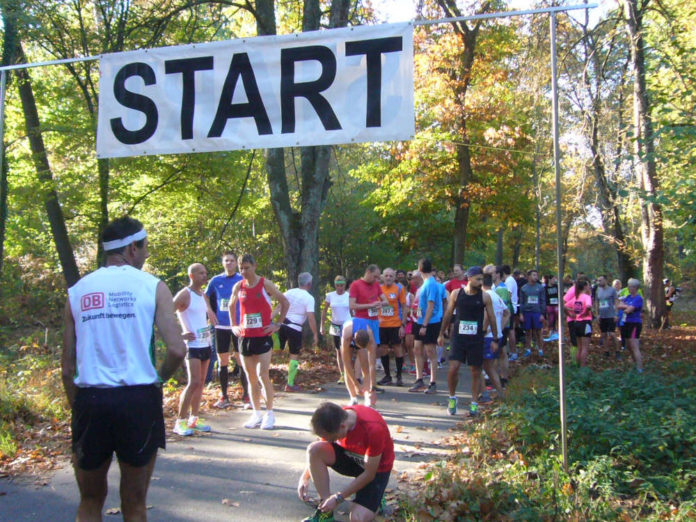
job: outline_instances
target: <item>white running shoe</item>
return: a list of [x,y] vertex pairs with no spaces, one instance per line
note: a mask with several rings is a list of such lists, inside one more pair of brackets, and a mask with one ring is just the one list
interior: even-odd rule
[[254,411],[251,416],[249,420],[245,423],[244,423],[243,427],[250,429],[256,428],[261,425],[264,418],[263,414],[260,412]]
[[275,420],[274,413],[272,410],[268,410],[264,415],[261,424],[261,430],[270,430],[274,428]]
[[353,406],[358,404],[358,398],[356,397],[351,397],[348,404],[349,406]]
[[193,435],[193,429],[189,428],[185,419],[177,419],[173,431],[174,433],[181,436],[189,436]]

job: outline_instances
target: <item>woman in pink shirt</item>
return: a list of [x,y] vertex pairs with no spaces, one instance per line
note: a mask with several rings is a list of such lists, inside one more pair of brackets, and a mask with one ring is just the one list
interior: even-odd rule
[[564,297],[565,309],[569,323],[569,328],[573,328],[577,342],[578,350],[576,356],[577,363],[581,366],[586,366],[587,357],[589,353],[590,341],[592,333],[592,301],[589,281],[585,278],[579,278],[573,287],[568,290]]

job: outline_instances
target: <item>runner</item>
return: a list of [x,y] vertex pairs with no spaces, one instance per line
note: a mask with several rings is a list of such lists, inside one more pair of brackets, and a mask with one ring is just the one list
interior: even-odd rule
[[320,330],[322,337],[325,331],[324,326],[327,321],[327,311],[331,309],[331,318],[329,330],[336,352],[337,362],[341,375],[337,384],[344,384],[344,367],[340,352],[341,342],[341,330],[343,325],[350,317],[350,309],[349,296],[346,292],[346,278],[338,274],[334,281],[335,291],[327,293],[322,310]]
[[[476,416],[479,412],[477,399],[482,383],[482,365],[492,366],[490,360],[484,360],[484,315],[486,315],[492,330],[493,338],[490,345],[491,352],[497,352],[500,335],[490,295],[482,291],[483,277],[482,269],[476,265],[468,269],[469,282],[466,286],[451,293],[448,300],[447,308],[444,314],[440,331],[440,337],[445,337],[453,316],[456,311],[454,332],[448,374],[449,399],[448,404],[448,413],[454,416],[457,412],[458,401],[456,391],[459,379],[458,372],[462,363],[469,364],[472,374],[472,399],[469,412],[470,416]],[[502,395],[502,389],[496,372],[494,370],[490,375],[495,387]]]
[[[168,380],[180,366],[187,352],[175,318],[171,292],[163,282],[140,270],[148,256],[148,240],[142,223],[129,217],[122,217],[107,224],[101,236],[106,265],[85,276],[68,290],[64,316],[63,352],[61,357],[62,381],[72,412],[72,461],[80,495],[77,520],[99,520],[107,494],[107,474],[115,451],[121,474],[121,512],[125,520],[145,520],[147,491],[159,448],[166,448],[161,383]],[[155,324],[167,348],[164,360],[158,371],[154,365],[154,328]]]
[[405,331],[404,343],[409,360],[410,367],[409,374],[416,375],[415,357],[414,352],[415,333],[413,330],[417,315],[419,295],[419,291],[423,282],[422,276],[416,271],[415,275],[410,274],[411,280],[410,286],[413,290],[409,292],[407,297],[408,305],[408,320],[406,324]]
[[568,319],[569,328],[574,333],[577,344],[576,362],[580,366],[586,366],[589,352],[590,339],[592,334],[592,301],[590,293],[590,282],[585,278],[581,278],[576,281],[574,286],[565,294],[564,299],[565,309]]
[[517,339],[515,327],[515,317],[517,316],[519,309],[519,298],[517,282],[515,278],[511,276],[511,269],[509,265],[501,265],[504,285],[510,293],[513,309],[508,336],[509,356],[509,360],[513,361],[518,359],[516,340]]
[[173,302],[176,313],[183,330],[183,337],[186,341],[187,351],[186,363],[188,380],[187,385],[181,394],[180,399],[178,417],[173,432],[179,435],[186,436],[192,435],[194,430],[198,431],[207,432],[211,430],[210,426],[203,424],[198,417],[203,388],[211,356],[212,331],[217,322],[216,316],[212,310],[207,297],[201,288],[207,281],[207,271],[204,265],[195,262],[188,269],[190,284],[177,293]]
[[[241,360],[238,348],[238,340],[231,330],[228,307],[234,285],[243,278],[237,271],[237,255],[231,251],[225,251],[222,255],[222,263],[224,272],[213,277],[207,287],[206,291],[211,307],[216,314],[217,322],[215,329],[216,348],[219,365],[219,376],[221,391],[221,397],[213,406],[217,408],[226,408],[230,406],[228,394],[230,348],[232,348],[233,356],[236,363],[232,376],[239,376],[243,394],[242,400],[246,408],[250,406],[246,376],[241,367]],[[237,306],[236,315],[239,323],[239,306]]]
[[[286,317],[278,333],[281,351],[285,348],[286,342],[289,347],[290,357],[287,383],[285,387],[285,392],[294,392],[301,391],[301,386],[294,384],[299,365],[299,354],[302,347],[302,326],[307,320],[313,335],[314,347],[319,344],[315,315],[315,300],[309,291],[312,286],[312,275],[306,271],[298,275],[298,288],[290,289],[284,294],[289,304]],[[280,313],[281,306],[277,306],[273,312],[272,319]]]
[[393,350],[395,358],[396,370],[396,386],[402,386],[402,370],[404,359],[404,352],[402,343],[405,327],[407,321],[406,290],[401,284],[395,283],[395,271],[387,267],[383,272],[384,283],[381,287],[381,291],[386,297],[389,304],[381,307],[379,315],[379,331],[380,343],[378,355],[380,356],[385,376],[377,384],[382,385],[393,385],[390,369],[389,351]]
[[672,309],[677,297],[677,289],[667,277],[663,281],[665,289],[665,301],[666,307],[665,312],[660,329],[670,329],[671,327]]
[[371,343],[374,343],[374,337],[371,329],[354,330],[354,319],[349,319],[343,325],[341,336],[341,357],[343,361],[345,373],[345,384],[350,396],[350,405],[354,405],[358,403],[358,396],[364,396],[365,405],[374,407],[376,403],[376,392],[372,386],[367,382],[363,385],[355,375],[354,367],[352,362],[355,355],[357,367],[359,360],[361,368],[367,367],[369,355],[367,349]]
[[558,307],[559,303],[558,290],[558,278],[554,275],[548,275],[547,278],[548,283],[545,288],[546,296],[546,317],[549,330],[549,336],[543,341],[550,342],[558,340],[558,335],[556,327],[558,316]]
[[538,272],[533,269],[527,272],[528,282],[521,289],[520,317],[525,333],[525,349],[524,356],[528,358],[531,354],[532,337],[534,339],[539,356],[543,358],[543,337],[544,313],[546,309],[546,293],[544,288],[538,282]]
[[[247,377],[253,412],[249,420],[244,424],[245,428],[273,429],[275,421],[273,410],[274,389],[269,374],[273,343],[271,335],[280,329],[280,325],[285,319],[289,306],[288,300],[272,282],[256,274],[256,262],[252,255],[246,254],[241,257],[240,269],[243,279],[234,286],[229,306],[229,314],[233,333],[240,338],[240,349],[243,368]],[[271,297],[280,304],[279,322],[275,323],[271,321]],[[265,415],[261,413],[261,383],[266,405]],[[236,304],[239,299],[240,305],[240,322],[236,317]]]
[[643,306],[643,299],[639,292],[640,283],[637,279],[631,278],[627,283],[629,293],[617,307],[625,312],[625,319],[624,324],[621,329],[621,335],[626,341],[626,346],[630,350],[635,362],[637,373],[643,373],[642,355],[640,351],[639,340],[642,328],[642,319],[641,315]]
[[397,283],[402,285],[406,291],[407,294],[409,291],[409,284],[406,271],[402,270],[403,269],[399,269],[397,270],[396,271],[396,281]]
[[[484,273],[483,278],[482,288],[491,298],[499,336],[497,340],[497,349],[492,349],[491,346],[494,339],[492,329],[487,316],[485,316],[483,328],[487,331],[484,340],[484,345],[483,364],[484,370],[496,388],[498,394],[498,398],[502,400],[504,398],[502,384],[502,380],[496,367],[496,363],[502,352],[501,348],[503,344],[502,325],[509,321],[510,313],[506,304],[496,291],[492,289],[493,285],[493,276],[489,273]],[[491,402],[491,400],[485,385],[482,379],[481,386],[481,403]]]
[[[310,477],[320,497],[319,507],[312,517],[307,518],[304,522],[313,522],[333,520],[332,512],[348,497],[355,493],[349,516],[351,521],[368,521],[373,520],[379,508],[388,483],[394,460],[394,446],[387,424],[379,413],[370,408],[359,406],[342,407],[326,401],[320,405],[312,416],[312,430],[322,439],[310,444],[307,449],[307,465],[300,478],[298,486],[298,497],[307,502]],[[329,467],[342,475],[355,477],[348,485],[332,495],[328,471]]]
[[499,333],[501,334],[500,355],[498,359],[498,368],[502,387],[506,387],[509,377],[508,342],[508,336],[510,329],[510,318],[512,317],[513,309],[510,293],[502,281],[503,274],[501,266],[488,265],[484,269],[484,275],[488,273],[492,275],[493,281],[493,287],[496,293],[503,301],[507,307],[508,313],[501,325],[502,330]]
[[[436,394],[437,358],[436,348],[443,311],[443,301],[445,294],[444,286],[439,283],[433,278],[431,261],[425,257],[419,261],[418,269],[424,281],[419,293],[417,313],[414,326],[415,336],[414,352],[416,361],[416,381],[408,392],[423,392],[427,394]],[[430,364],[430,383],[426,388],[423,378],[423,370],[425,356]]]
[[372,264],[367,266],[362,278],[355,280],[351,285],[349,293],[350,307],[353,314],[353,328],[356,332],[363,329],[371,329],[373,336],[373,340],[368,347],[369,368],[366,373],[364,365],[362,369],[365,377],[372,385],[372,389],[379,393],[385,390],[377,387],[376,370],[376,356],[377,346],[380,342],[379,331],[379,311],[383,305],[388,305],[388,300],[381,290],[379,282],[380,270],[377,265]]
[[609,347],[611,346],[615,347],[615,358],[620,359],[620,344],[618,339],[615,334],[616,327],[617,311],[616,307],[619,303],[617,291],[613,287],[608,285],[608,281],[606,275],[600,275],[598,279],[598,287],[596,292],[595,311],[599,318],[601,338],[605,351],[604,355],[609,358],[610,354]]
[[466,272],[462,264],[454,264],[452,272],[453,274],[453,278],[446,282],[445,287],[448,293],[450,293],[459,288],[466,286],[468,280]]

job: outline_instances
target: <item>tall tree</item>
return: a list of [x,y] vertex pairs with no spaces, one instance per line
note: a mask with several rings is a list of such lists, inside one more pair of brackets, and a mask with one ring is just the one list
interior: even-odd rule
[[633,109],[634,129],[633,146],[634,164],[645,198],[641,207],[641,235],[643,246],[643,277],[647,290],[649,315],[652,327],[660,327],[665,311],[664,289],[662,285],[664,257],[664,239],[662,206],[657,201],[659,186],[655,157],[655,137],[653,131],[650,102],[646,84],[645,44],[643,37],[643,22],[650,0],[619,0],[630,43],[631,55],[631,63],[633,70]]
[[[39,116],[29,74],[27,69],[20,69],[16,71],[18,88],[24,113],[26,130],[29,141],[39,185],[40,194],[44,202],[57,252],[60,260],[64,277],[68,286],[75,284],[80,277],[64,219],[41,131]],[[2,12],[4,28],[12,27],[16,30],[17,17],[19,16],[19,4],[14,0],[1,0],[0,5]],[[16,57],[18,63],[26,63],[26,58],[19,39],[15,38],[12,42],[13,48],[8,50],[10,56]]]

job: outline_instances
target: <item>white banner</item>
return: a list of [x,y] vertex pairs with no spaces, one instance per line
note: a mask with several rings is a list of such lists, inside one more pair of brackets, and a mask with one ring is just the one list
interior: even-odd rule
[[347,28],[151,49],[103,55],[101,61],[97,154],[100,158],[158,154],[204,152],[240,149],[300,146],[411,139],[414,134],[413,73],[413,36],[411,23]]

